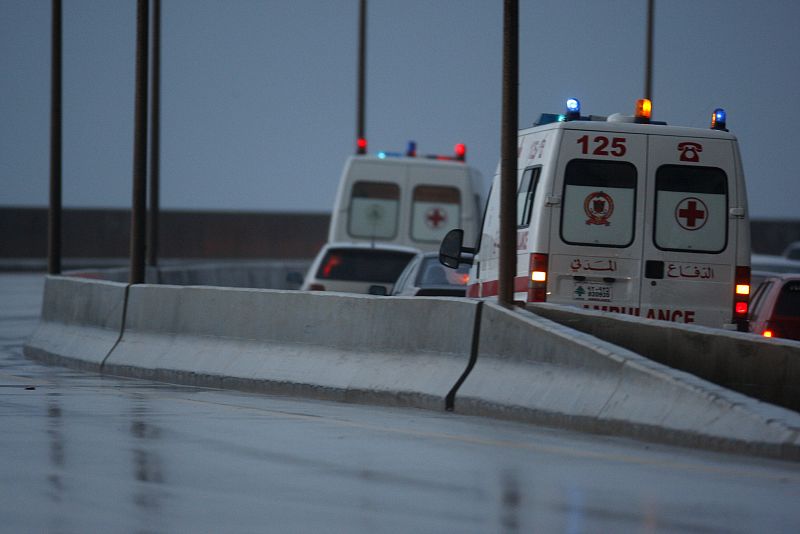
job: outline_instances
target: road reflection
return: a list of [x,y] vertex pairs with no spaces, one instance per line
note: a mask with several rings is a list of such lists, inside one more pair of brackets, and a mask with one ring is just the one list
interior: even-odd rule
[[521,493],[519,481],[515,472],[508,470],[503,472],[502,476],[501,519],[502,532],[513,533],[520,531],[520,515]]
[[130,434],[134,438],[132,450],[133,470],[135,480],[144,484],[137,484],[133,497],[134,504],[138,507],[149,512],[160,509],[162,504],[163,492],[161,486],[164,482],[163,463],[160,456],[156,450],[161,436],[160,428],[147,422],[149,410],[145,398],[135,398],[134,403],[130,428]]
[[64,485],[62,476],[65,464],[65,443],[62,428],[63,423],[62,418],[62,409],[59,401],[60,393],[48,393],[47,414],[47,433],[49,440],[49,457],[52,470],[47,476],[50,491],[48,493],[50,499],[54,502],[62,502],[64,495]]

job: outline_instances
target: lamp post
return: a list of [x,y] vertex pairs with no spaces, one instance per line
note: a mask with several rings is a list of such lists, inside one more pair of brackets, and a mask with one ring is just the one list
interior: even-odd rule
[[50,141],[50,176],[48,226],[48,274],[61,274],[61,248],[62,240],[61,231],[62,209],[62,73],[62,5],[61,0],[52,0],[52,35],[51,78],[51,110]]
[[137,0],[135,99],[134,120],[133,174],[129,284],[139,284],[144,283],[147,184],[147,104],[148,66],[148,44],[149,0]]
[[518,0],[505,0],[504,5],[503,70],[501,137],[500,231],[498,302],[507,308],[513,306],[514,280],[516,273],[516,198],[518,108],[518,29],[519,25]]
[[358,53],[357,98],[356,154],[365,154],[367,150],[365,132],[365,96],[366,76],[365,72],[366,66],[366,20],[367,0],[360,0],[359,5],[359,42]]
[[147,265],[155,267],[158,261],[159,229],[160,201],[160,83],[161,57],[161,0],[153,0],[152,72],[151,95],[151,124],[150,147],[150,172],[149,205],[147,225]]

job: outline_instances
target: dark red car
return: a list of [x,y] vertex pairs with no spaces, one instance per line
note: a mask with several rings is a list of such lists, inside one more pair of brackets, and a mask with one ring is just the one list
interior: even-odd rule
[[750,310],[750,331],[767,337],[771,337],[800,340],[800,274],[771,275],[764,279],[752,295]]

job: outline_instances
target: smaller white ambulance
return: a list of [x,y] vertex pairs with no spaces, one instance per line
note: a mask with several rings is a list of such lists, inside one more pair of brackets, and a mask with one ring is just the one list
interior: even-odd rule
[[[518,133],[517,217],[517,274],[514,282],[515,300],[525,302],[552,302],[608,312],[746,331],[750,277],[750,241],[745,182],[736,138],[725,127],[725,111],[714,110],[711,129],[676,127],[650,121],[650,101],[638,101],[636,116],[581,117],[579,102],[570,98],[566,115],[544,115],[539,124]],[[500,227],[499,166],[487,204],[480,241],[474,252],[468,296],[483,298],[497,296]],[[440,257],[443,263],[463,261],[456,231],[443,242]]]
[[328,243],[352,242],[381,243],[414,247],[423,251],[437,251],[442,238],[453,228],[465,229],[465,243],[474,243],[477,237],[480,208],[479,194],[482,189],[482,176],[477,170],[465,163],[466,149],[463,144],[456,145],[454,156],[416,156],[416,144],[410,142],[406,153],[381,152],[376,155],[356,155],[348,158],[340,180],[329,230]]

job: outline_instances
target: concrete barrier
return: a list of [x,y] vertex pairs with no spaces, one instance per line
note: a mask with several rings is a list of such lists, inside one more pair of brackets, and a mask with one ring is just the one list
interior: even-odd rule
[[37,328],[24,347],[25,355],[33,359],[84,369],[97,371],[120,337],[123,323],[127,285],[119,283],[58,276],[46,276],[41,319]]
[[379,298],[363,295],[200,287],[137,285],[130,288],[124,336],[104,365],[105,372],[173,382],[352,401],[414,406],[443,409],[445,396],[468,364],[476,302],[459,299]]
[[[683,445],[800,460],[800,414],[755,400],[647,359],[631,351],[528,312],[501,308],[494,303],[450,298],[384,298],[365,295],[207,287],[121,284],[94,280],[47,277],[41,324],[24,348],[28,357],[108,373],[179,383],[348,401],[442,409],[450,399],[458,413],[492,416],[587,431],[621,435]],[[473,334],[479,316],[478,351],[474,351]]]
[[[178,285],[201,285],[227,287],[273,289],[298,289],[287,280],[287,274],[296,273],[302,277],[309,267],[311,260],[299,259],[297,260],[229,261],[190,263],[184,261],[173,264],[168,263],[154,267],[146,267],[145,282],[153,284]],[[72,271],[65,274],[76,277],[121,282],[127,282],[129,277],[128,267],[103,269],[87,269]]]
[[455,410],[460,413],[500,417],[580,430],[621,435],[683,445],[694,445],[712,449],[752,453],[795,460],[800,459],[800,414],[761,402],[712,384],[687,373],[666,367],[625,349],[522,310],[508,310],[488,302],[483,307],[477,363],[456,395]]
[[766,339],[751,334],[659,321],[624,315],[614,315],[597,311],[542,303],[528,305],[528,309],[539,315],[625,348],[670,367],[690,373],[714,383],[750,396],[800,412],[800,342],[788,340]]

